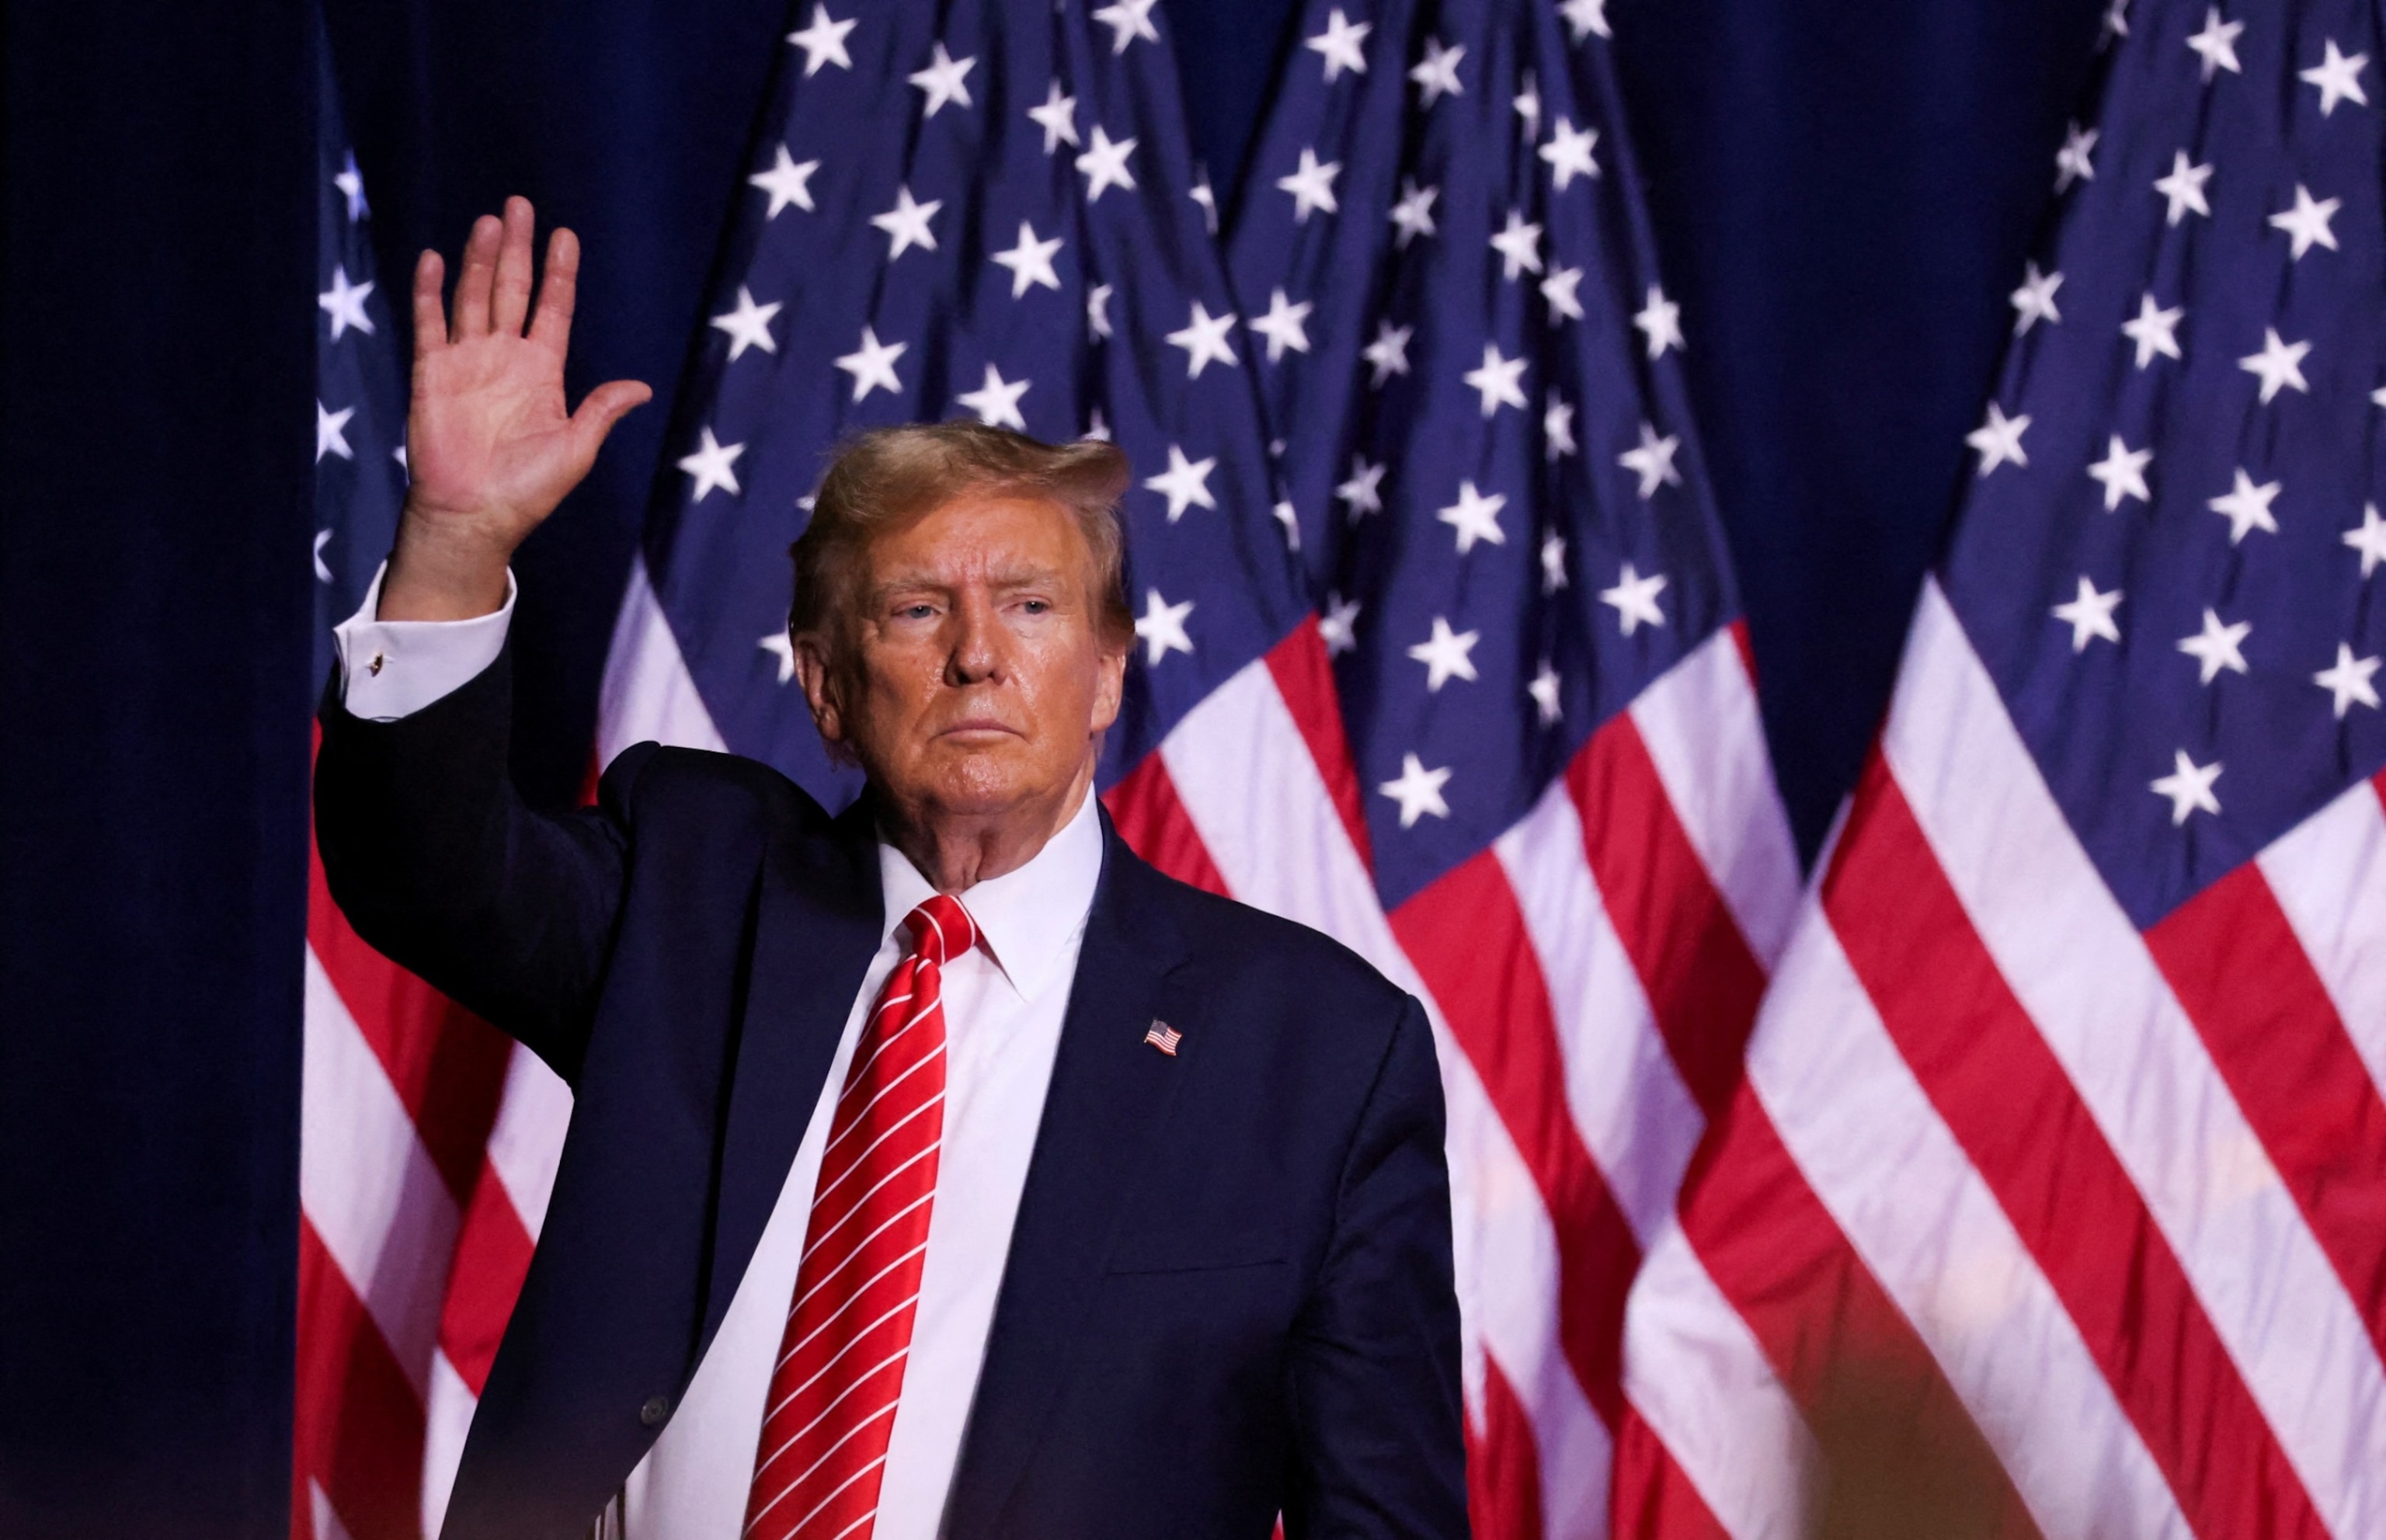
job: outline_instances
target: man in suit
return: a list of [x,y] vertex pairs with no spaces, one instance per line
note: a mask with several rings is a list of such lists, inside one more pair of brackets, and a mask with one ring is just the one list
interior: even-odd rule
[[560,385],[577,257],[570,232],[552,236],[534,316],[531,207],[520,199],[473,230],[448,319],[436,254],[417,268],[409,499],[392,557],[342,641],[317,772],[320,845],[333,894],[364,936],[530,1045],[575,1088],[575,1108],[536,1254],[469,1435],[443,1533],[459,1540],[584,1535],[597,1520],[639,1540],[1268,1535],[1458,1536],[1465,1533],[1458,1346],[1439,1083],[1420,1006],[1328,939],[1160,876],[1119,841],[1091,789],[1132,642],[1114,509],[1127,467],[1110,444],[1053,446],[971,422],[885,431],[855,441],[829,470],[796,559],[790,644],[823,739],[865,770],[867,794],[834,818],[773,770],[735,757],[637,745],[606,770],[597,808],[555,817],[524,808],[506,779],[510,553],[575,482],[644,385],[610,382],[567,415]]

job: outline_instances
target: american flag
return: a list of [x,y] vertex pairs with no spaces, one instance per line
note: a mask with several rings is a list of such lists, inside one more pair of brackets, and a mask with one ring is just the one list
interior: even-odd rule
[[[2013,297],[2015,339],[1982,425],[1959,525],[1922,595],[1889,720],[1776,976],[1738,1094],[1670,1232],[1652,1248],[1628,1313],[1626,1370],[1657,1462],[1627,1465],[1617,1510],[1636,1531],[1790,1534],[1898,1449],[1929,1452],[1938,1471],[1899,1475],[1914,1502],[1975,1532],[2117,1536],[2386,1533],[2386,781],[2378,675],[2386,644],[2386,527],[2375,507],[2386,309],[2376,11],[2331,0],[2224,7],[2197,1],[2112,7],[2097,106],[2072,126],[2052,177],[2060,219]],[[1852,1449],[1848,1428],[1892,1411],[1914,1437]]]

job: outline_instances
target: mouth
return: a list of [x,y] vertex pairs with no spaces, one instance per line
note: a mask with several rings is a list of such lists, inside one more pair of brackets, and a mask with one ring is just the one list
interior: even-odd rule
[[965,742],[981,742],[998,737],[1021,735],[1016,729],[998,720],[986,718],[972,718],[949,724],[937,733],[938,737],[961,739]]

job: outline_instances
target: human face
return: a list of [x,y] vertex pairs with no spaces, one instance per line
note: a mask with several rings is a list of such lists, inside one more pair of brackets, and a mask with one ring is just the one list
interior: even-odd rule
[[1070,509],[1048,499],[984,492],[964,494],[873,541],[860,557],[855,611],[834,667],[823,639],[799,639],[806,689],[824,737],[848,747],[899,821],[930,825],[948,820],[1044,823],[1047,835],[1072,812],[1091,778],[1101,732],[1116,720],[1125,653],[1101,640],[1091,554]]

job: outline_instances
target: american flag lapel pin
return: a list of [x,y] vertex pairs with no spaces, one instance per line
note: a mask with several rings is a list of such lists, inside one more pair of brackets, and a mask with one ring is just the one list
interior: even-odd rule
[[1149,1027],[1143,1041],[1169,1057],[1176,1057],[1182,1033],[1156,1018]]

